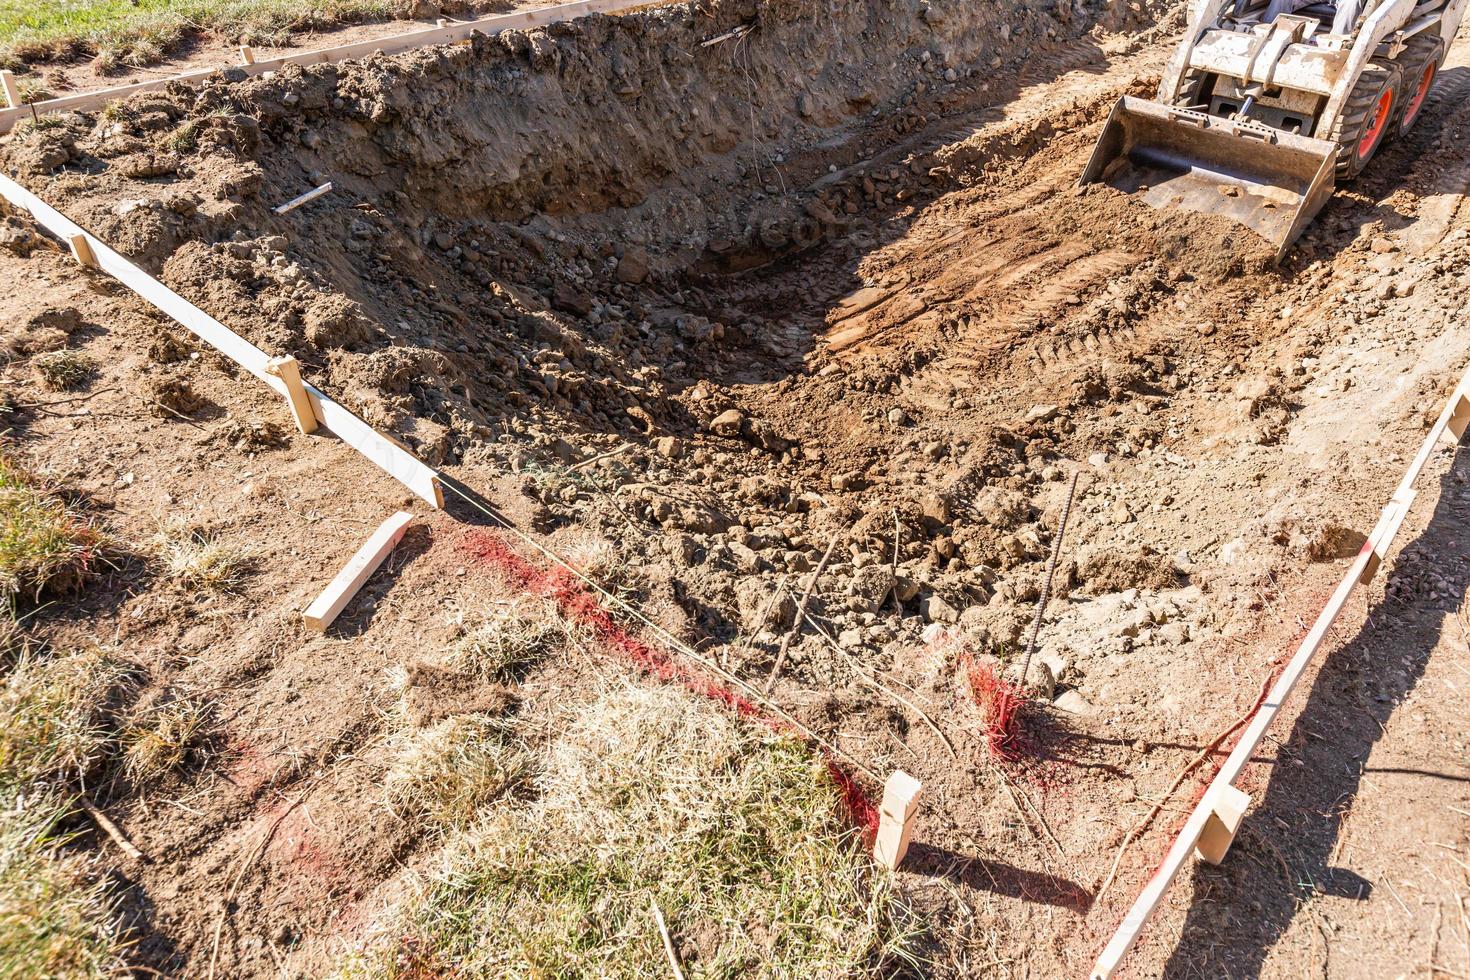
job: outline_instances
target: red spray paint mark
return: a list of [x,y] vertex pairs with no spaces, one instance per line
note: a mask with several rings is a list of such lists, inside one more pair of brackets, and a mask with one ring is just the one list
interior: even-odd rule
[[992,666],[976,664],[968,653],[962,657],[963,668],[975,702],[984,715],[987,744],[993,756],[1003,762],[1014,763],[1029,751],[1022,732],[1021,716],[1026,700],[1019,690],[998,676]]
[[[788,723],[766,714],[753,702],[708,677],[673,660],[666,652],[655,648],[627,632],[569,570],[559,567],[540,569],[512,550],[500,537],[488,532],[471,532],[463,545],[479,559],[495,566],[526,591],[553,600],[565,617],[591,630],[596,637],[645,672],[666,682],[677,683],[691,692],[711,699],[773,732],[805,740],[805,736]],[[817,746],[855,824],[872,840],[878,831],[878,812],[859,785],[821,746]]]

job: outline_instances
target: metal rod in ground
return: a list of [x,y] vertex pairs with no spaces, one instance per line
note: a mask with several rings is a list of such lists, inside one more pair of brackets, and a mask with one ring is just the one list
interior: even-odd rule
[[1053,583],[1053,579],[1076,490],[1081,476],[1081,469],[1073,474],[1065,504],[1059,518],[1059,524],[1046,569],[1043,586],[1036,609],[1025,654],[1020,683],[1024,692],[1031,661],[1036,647],[1044,612],[1049,601]]
[[331,191],[334,187],[330,181],[297,197],[273,209],[274,214],[282,215]]

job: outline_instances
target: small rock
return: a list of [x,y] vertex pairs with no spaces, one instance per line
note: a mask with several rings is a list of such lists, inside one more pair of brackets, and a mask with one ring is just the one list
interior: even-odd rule
[[739,438],[746,417],[739,411],[735,409],[729,409],[716,416],[709,424],[710,431],[717,435],[732,438]]
[[668,459],[680,459],[685,455],[686,447],[683,441],[677,437],[667,436],[655,440],[655,449],[658,454]]
[[887,418],[890,423],[896,425],[902,425],[908,422],[908,417],[903,409],[896,407],[889,410],[887,414]]
[[918,498],[917,502],[921,516],[924,520],[926,526],[936,529],[948,523],[951,515],[950,501],[945,495],[938,493],[927,493]]
[[1187,623],[1177,621],[1168,623],[1159,629],[1157,633],[1157,641],[1170,646],[1178,646],[1188,642],[1191,638],[1191,630]]
[[759,570],[761,566],[761,560],[758,554],[751,548],[741,543],[732,541],[727,545],[738,571],[747,574],[753,573]]
[[1050,700],[1055,690],[1057,681],[1050,666],[1039,658],[1033,658],[1023,684],[1021,674],[1023,663],[1013,663],[1005,670],[1005,678],[1028,694],[1035,697]]
[[1381,236],[1373,238],[1369,246],[1371,251],[1377,254],[1386,254],[1394,252],[1398,250],[1398,246],[1389,239]]
[[922,600],[920,606],[920,613],[926,622],[934,623],[956,624],[959,619],[959,612],[942,597],[936,594],[932,594]]
[[877,612],[895,584],[895,578],[889,566],[882,564],[872,564],[859,570],[850,581],[848,589],[849,594],[861,600],[867,612]]
[[1081,716],[1092,715],[1095,711],[1094,706],[1074,690],[1068,690],[1057,696],[1053,702],[1053,706],[1063,711]]

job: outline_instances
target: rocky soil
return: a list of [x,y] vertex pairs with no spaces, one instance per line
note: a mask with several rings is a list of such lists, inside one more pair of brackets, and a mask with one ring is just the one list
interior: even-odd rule
[[[731,0],[598,18],[444,48],[139,97],[104,112],[22,130],[3,145],[3,164],[32,189],[263,348],[299,357],[312,381],[558,546],[597,557],[597,572],[670,630],[772,692],[777,702],[879,773],[902,767],[925,781],[922,834],[900,884],[932,925],[935,975],[1083,973],[1182,819],[1190,786],[1124,857],[1118,882],[1096,895],[1123,838],[1192,755],[1244,711],[1318,609],[1464,365],[1470,229],[1461,207],[1470,176],[1459,104],[1470,86],[1464,47],[1454,49],[1420,127],[1333,201],[1280,269],[1252,233],[1222,221],[1150,210],[1110,189],[1073,187],[1110,103],[1155,85],[1179,12],[1163,4],[760,3]],[[353,936],[414,846],[386,827],[346,848],[368,791],[344,748],[372,737],[373,712],[339,705],[343,691],[378,698],[381,672],[435,641],[472,578],[454,544],[469,513],[452,507],[339,641],[303,640],[293,605],[362,529],[339,527],[332,555],[271,543],[286,565],[258,585],[259,621],[230,641],[227,615],[162,609],[146,590],[94,615],[120,624],[180,673],[230,690],[242,722],[237,767],[274,761],[189,804],[210,814],[201,826],[141,804],[124,814],[154,839],[196,838],[169,864],[127,870],[154,918],[150,963],[193,974],[214,954],[233,976],[317,970],[333,943]],[[5,262],[38,284],[6,301],[10,385],[26,386],[31,353],[85,343],[167,412],[78,435],[76,416],[26,415],[15,436],[40,458],[146,444],[156,478],[133,482],[108,469],[77,478],[127,516],[192,499],[249,538],[280,524],[316,444],[261,425],[282,412],[174,329],[101,282],[80,283],[23,216],[4,216]],[[333,808],[330,873],[282,858],[249,882],[258,907],[218,955],[208,949],[216,880],[245,833],[281,804],[265,788],[297,787]],[[1029,763],[1011,773],[990,761],[960,666],[969,657],[1013,671],[1027,639],[1061,514],[1076,488],[1030,683],[1039,701]],[[327,479],[366,489],[360,501],[323,486],[307,493],[312,525],[342,507],[366,527],[395,492],[335,450]],[[1392,579],[1401,602],[1439,602],[1464,590],[1429,562]],[[1181,882],[1174,912],[1135,955],[1138,976],[1162,970],[1191,890]],[[1217,950],[1193,943],[1169,967],[1218,975]],[[283,217],[271,207],[329,179],[333,193]],[[267,751],[255,742],[262,715],[282,735]],[[1281,947],[1281,973],[1317,956]]]

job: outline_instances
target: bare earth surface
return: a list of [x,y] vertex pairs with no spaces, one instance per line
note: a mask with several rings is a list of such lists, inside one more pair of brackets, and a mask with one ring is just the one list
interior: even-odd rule
[[[774,701],[874,773],[904,768],[925,782],[920,830],[897,887],[928,924],[929,976],[1083,976],[1224,755],[1195,771],[1109,874],[1124,838],[1201,748],[1248,710],[1319,611],[1467,362],[1470,48],[1455,46],[1418,127],[1333,200],[1281,268],[1247,230],[1073,185],[1116,97],[1152,90],[1178,23],[1063,4],[1050,14],[1004,4],[939,13],[845,8],[815,28],[809,4],[724,3],[609,18],[459,47],[134,100],[123,111],[12,137],[0,151],[20,181],[259,345],[299,356],[311,380],[576,561],[611,563],[646,615],[760,686],[796,619],[795,596],[836,538],[810,607],[827,634],[801,632],[772,687]],[[385,715],[407,673],[429,717],[476,710],[507,692],[444,684],[426,670],[474,610],[514,597],[513,579],[483,555],[484,518],[460,500],[425,515],[326,637],[304,631],[299,612],[406,493],[341,443],[289,433],[282,446],[252,445],[245,421],[289,422],[283,406],[109,280],[79,273],[61,248],[14,215],[0,227],[3,327],[15,356],[3,370],[9,449],[68,484],[125,539],[143,540],[166,515],[183,514],[253,554],[256,570],[235,596],[191,596],[125,558],[90,592],[37,613],[32,630],[54,643],[115,643],[146,672],[150,691],[183,686],[218,700],[221,729],[209,764],[168,787],[113,790],[105,805],[151,860],[132,861],[103,838],[78,841],[127,894],[143,965],[171,976],[315,976],[365,936],[426,850],[382,805]],[[1361,593],[1242,782],[1255,803],[1225,864],[1183,875],[1127,964],[1128,976],[1462,976],[1470,974],[1470,640],[1467,463],[1446,448],[1432,462],[1389,568]],[[1050,683],[1023,761],[1003,768],[988,753],[963,663],[1013,661],[1028,628],[1072,474],[1082,474],[1040,649]],[[534,708],[635,668],[596,645],[534,671],[511,696]],[[39,391],[26,358],[44,344],[82,348],[100,368],[74,397]],[[282,218],[268,210],[323,179],[335,193]],[[153,410],[168,381],[191,385],[199,404]]]

